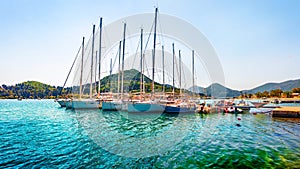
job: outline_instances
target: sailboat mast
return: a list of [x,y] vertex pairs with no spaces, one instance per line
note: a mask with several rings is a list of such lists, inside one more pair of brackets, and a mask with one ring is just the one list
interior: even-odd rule
[[[98,91],[100,95],[101,85],[101,57],[102,41],[102,17],[100,17],[99,33],[99,50],[98,48],[99,52],[99,57],[98,55],[99,59],[99,68],[98,72],[99,70],[98,79],[99,83],[98,84]],[[97,58],[97,55],[96,56]]]
[[175,79],[174,81],[175,75],[175,70],[174,72],[175,66],[175,50],[174,43],[172,43],[173,53],[173,90],[172,88],[173,97],[174,99],[175,93]]
[[92,46],[91,61],[91,72],[90,87],[90,99],[92,99],[92,90],[93,76],[93,60],[94,46],[94,39],[95,29],[95,25],[93,25],[93,29],[92,42]]
[[122,41],[120,41],[119,44],[119,60],[118,64],[119,62],[118,69],[118,96],[119,98],[120,90],[120,75],[121,71],[120,73],[121,61],[121,45]]
[[193,88],[192,92],[194,94],[192,94],[194,98],[195,88],[194,84],[195,86],[194,81],[194,50],[192,50],[192,90]]
[[182,93],[181,82],[181,50],[179,50],[179,83],[180,93],[180,97]]
[[152,73],[152,83],[151,88],[152,86],[151,93],[151,99],[153,99],[154,95],[154,88],[155,90],[154,85],[154,70],[155,62],[155,58],[154,54],[155,56],[154,52],[155,54],[154,49],[152,49],[152,66],[153,64]]
[[82,94],[82,84],[83,70],[83,64],[84,58],[83,60],[84,56],[84,43],[85,37],[83,37],[82,46],[82,53],[81,62],[81,66],[80,81],[80,92],[79,90],[80,94],[79,92],[79,97],[81,100]]
[[154,96],[155,88],[154,83],[154,79],[155,63],[155,55],[156,39],[156,34],[157,22],[157,18],[158,8],[155,8],[155,16],[154,31],[154,38],[153,49],[153,53],[152,58],[153,56],[153,61],[152,76],[152,97]]
[[125,50],[125,43],[126,29],[126,23],[124,23],[124,27],[123,38],[123,45],[122,60],[122,75],[121,90],[121,100],[123,100],[124,86],[123,82],[124,84],[124,64]]
[[143,29],[141,29],[141,38],[140,36],[141,40],[140,38],[141,42],[141,45],[140,43],[141,47],[140,50],[141,48],[141,52],[140,55],[141,53],[140,60],[140,75],[141,73],[140,80],[140,95],[142,95],[142,90],[143,86],[142,82],[143,84],[143,72],[142,74],[143,68]]
[[164,72],[165,74],[164,69],[164,47],[162,44],[162,60],[163,74],[163,95],[165,92],[165,75]]

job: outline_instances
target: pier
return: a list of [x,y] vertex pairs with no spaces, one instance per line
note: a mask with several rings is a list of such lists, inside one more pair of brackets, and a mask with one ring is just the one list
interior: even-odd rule
[[280,108],[280,106],[265,106],[261,107],[253,106],[233,106],[236,108],[244,109],[257,108],[274,108],[275,109],[276,108]]
[[300,100],[281,100],[280,103],[300,103]]
[[287,117],[296,118],[300,118],[300,107],[281,107],[277,108],[276,107],[273,111],[272,109],[272,116],[275,117]]

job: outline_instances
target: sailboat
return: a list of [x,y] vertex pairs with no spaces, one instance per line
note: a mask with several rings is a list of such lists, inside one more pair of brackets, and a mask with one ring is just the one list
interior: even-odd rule
[[[172,44],[173,50],[173,97],[171,100],[167,101],[165,108],[165,112],[168,113],[191,112],[195,112],[196,108],[196,106],[194,103],[190,103],[187,98],[184,99],[180,98],[176,100],[175,99],[175,91],[174,74],[174,66],[175,54],[174,43]],[[179,97],[183,96],[182,95],[181,80],[181,54],[179,49],[179,84],[180,92]],[[194,56],[194,52],[192,52],[193,54],[193,58]],[[194,66],[191,67],[194,69]],[[193,77],[194,79],[194,74]],[[194,65],[194,62],[193,63]],[[194,70],[193,71],[194,73]],[[194,84],[194,81],[193,82]]]
[[[124,66],[125,48],[125,43],[126,27],[126,23],[124,23],[123,43],[122,61],[122,74],[121,91],[121,98],[108,100],[102,102],[102,110],[110,111],[114,111],[127,109],[126,105],[123,101],[123,94],[124,74]],[[120,92],[120,86],[120,68],[121,50],[121,44],[122,42],[120,40],[119,47],[119,61],[118,78],[118,96]],[[110,78],[111,76],[112,68],[112,64],[111,66],[110,71]]]
[[[59,95],[63,94],[62,93],[62,89],[63,90],[66,84],[66,82],[67,82],[70,75],[74,66],[74,64],[75,64],[78,57],[78,55],[80,51],[81,47],[80,47],[76,56],[73,62],[68,74],[63,86],[61,90],[60,89],[60,93]],[[68,102],[71,100],[68,98],[64,99],[55,99],[55,102],[59,103],[61,107],[67,107],[67,102]]]
[[94,41],[95,29],[95,25],[93,25],[92,45],[92,49],[91,66],[91,70],[90,89],[90,95],[89,99],[82,99],[83,88],[82,87],[83,66],[84,48],[84,39],[83,37],[82,48],[82,52],[81,65],[80,82],[80,88],[79,99],[75,99],[71,101],[72,105],[72,109],[98,109],[100,104],[100,100],[93,99],[92,93],[93,77],[93,64],[94,46]]
[[[152,53],[152,61],[153,65],[152,72],[152,85],[151,100],[143,101],[141,96],[140,99],[140,100],[141,101],[128,103],[128,112],[130,113],[149,112],[164,112],[165,108],[165,106],[160,103],[159,100],[155,100],[154,79],[155,61],[155,56],[156,38],[156,34],[157,20],[158,8],[156,8],[155,11],[154,31],[154,41]],[[141,33],[141,59],[143,58],[142,49],[142,30]],[[142,64],[143,63],[141,60],[141,73],[143,77],[143,74],[142,69],[143,71]],[[142,91],[142,85],[140,85],[140,91]],[[139,93],[142,94],[142,92]]]

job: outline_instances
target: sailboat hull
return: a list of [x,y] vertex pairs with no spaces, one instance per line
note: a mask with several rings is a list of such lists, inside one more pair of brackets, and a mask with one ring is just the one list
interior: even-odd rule
[[98,100],[73,100],[72,103],[72,109],[99,109],[100,101]]
[[191,108],[187,107],[180,107],[170,106],[166,106],[165,108],[165,112],[168,113],[182,113],[195,112],[196,108],[194,107],[189,107]]
[[165,106],[162,106],[164,105],[153,103],[155,104],[149,103],[128,103],[128,112],[134,113],[143,112],[164,112],[165,108]]
[[107,111],[115,111],[122,110],[122,103],[116,102],[102,102],[102,110]]
[[72,100],[66,100],[66,109],[72,109]]
[[61,107],[66,107],[66,100],[57,100],[57,101]]

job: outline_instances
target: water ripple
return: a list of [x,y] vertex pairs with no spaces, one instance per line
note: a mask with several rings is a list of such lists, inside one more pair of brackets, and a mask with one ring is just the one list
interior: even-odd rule
[[[142,116],[120,112],[84,111],[73,111],[62,109],[52,100],[43,100],[39,101],[29,100],[18,101],[14,100],[0,100],[0,168],[123,168],[300,168],[300,147],[299,143],[300,137],[300,119],[289,119],[273,118],[268,115],[259,114],[255,116],[251,114],[234,115],[230,114],[217,114],[205,115],[193,114],[181,115],[149,114]],[[111,152],[116,152],[120,154],[145,152],[145,148],[141,142],[135,142],[140,139],[149,141],[146,151],[160,153],[147,157],[135,158],[117,155]],[[172,148],[165,151],[157,151],[164,149],[169,143]],[[164,138],[160,140],[151,139],[160,137]],[[174,141],[180,137],[180,142]],[[179,124],[178,128],[173,127]]]

